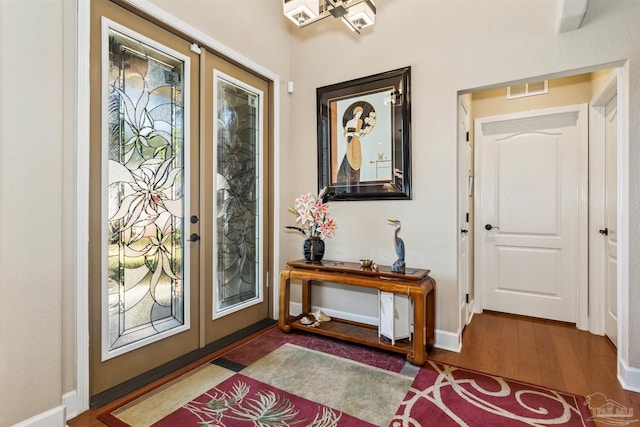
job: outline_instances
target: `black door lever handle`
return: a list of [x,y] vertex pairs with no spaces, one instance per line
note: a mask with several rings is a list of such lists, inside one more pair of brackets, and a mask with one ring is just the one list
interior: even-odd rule
[[499,229],[499,227],[493,226],[490,224],[486,224],[484,228],[489,231],[493,229]]
[[599,233],[605,236],[609,235],[608,228],[604,228],[606,229],[601,229],[600,228]]

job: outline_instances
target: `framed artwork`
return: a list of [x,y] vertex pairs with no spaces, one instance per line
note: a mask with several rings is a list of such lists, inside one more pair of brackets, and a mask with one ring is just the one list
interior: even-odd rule
[[411,199],[411,171],[410,66],[399,69],[324,87],[317,88],[318,137],[318,189],[327,188],[327,200],[400,199]]

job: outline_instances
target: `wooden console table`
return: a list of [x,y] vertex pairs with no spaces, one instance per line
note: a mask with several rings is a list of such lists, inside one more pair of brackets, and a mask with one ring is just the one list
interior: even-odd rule
[[[303,260],[288,262],[288,268],[280,272],[279,313],[279,328],[285,332],[297,329],[405,354],[410,363],[421,366],[426,362],[426,346],[431,347],[434,343],[435,280],[429,277],[429,270],[407,268],[404,274],[391,272],[389,266],[382,266],[376,271],[370,268],[363,268],[357,263],[326,260],[319,264],[307,263]],[[410,296],[413,301],[413,318],[414,332],[412,341],[396,341],[395,345],[378,335],[377,326],[364,324],[347,320],[334,318],[315,327],[304,325],[299,321],[301,317],[311,312],[311,285],[328,282],[376,289],[383,291]],[[300,280],[302,284],[302,314],[295,317],[290,316],[290,280]]]

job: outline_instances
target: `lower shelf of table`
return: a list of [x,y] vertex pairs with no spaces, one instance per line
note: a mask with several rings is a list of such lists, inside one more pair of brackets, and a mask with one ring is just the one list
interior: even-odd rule
[[290,319],[289,325],[294,329],[302,330],[317,334],[335,338],[364,345],[404,354],[410,354],[414,353],[414,342],[407,340],[396,340],[394,345],[385,337],[378,337],[378,331],[376,326],[359,323],[337,318],[333,318],[328,322],[322,322],[318,327],[311,327],[300,323],[300,316]]

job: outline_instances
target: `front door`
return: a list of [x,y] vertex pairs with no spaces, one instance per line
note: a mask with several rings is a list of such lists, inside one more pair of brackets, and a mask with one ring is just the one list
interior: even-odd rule
[[479,188],[476,201],[477,259],[479,286],[482,291],[482,307],[486,309],[576,323],[577,315],[577,283],[586,281],[586,246],[587,226],[586,217],[587,171],[586,106],[580,105],[491,118],[478,119],[476,123],[477,147],[476,177]]
[[205,342],[210,343],[234,331],[251,325],[269,316],[267,277],[269,223],[268,202],[268,181],[269,150],[264,141],[270,137],[264,125],[269,121],[266,106],[270,88],[266,81],[211,53],[203,51],[204,118],[214,118],[204,122],[204,143],[202,149],[204,166],[201,175],[204,186],[201,227],[204,235],[204,275],[205,279],[204,300]]
[[270,299],[266,291],[270,231],[268,226],[269,198],[269,82],[195,47],[192,43],[107,0],[91,1],[91,73],[91,148],[89,281],[90,315],[90,396],[111,392],[125,382],[178,359],[268,317]]

